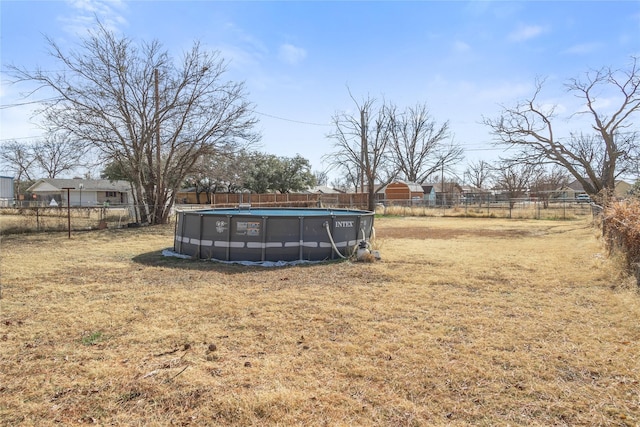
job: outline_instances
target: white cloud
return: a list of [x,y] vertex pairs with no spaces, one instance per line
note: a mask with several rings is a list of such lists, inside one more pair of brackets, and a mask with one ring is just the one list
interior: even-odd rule
[[212,45],[213,48],[220,51],[223,58],[229,62],[231,68],[252,74],[255,74],[263,60],[270,52],[263,41],[243,29],[232,22],[227,22],[220,26],[221,30],[216,36],[216,43]]
[[284,62],[289,64],[294,65],[302,61],[306,57],[307,53],[304,49],[290,44],[284,44],[280,46],[279,51],[278,57]]
[[242,49],[252,52],[253,55],[260,56],[268,54],[269,50],[263,41],[244,29],[231,22],[227,22],[224,26],[224,33],[226,33],[226,38],[234,41],[237,45],[242,47]]
[[595,42],[590,43],[584,43],[575,45],[570,47],[564,51],[564,53],[573,54],[589,54],[603,47],[603,43]]
[[90,13],[98,13],[104,10],[105,5],[97,1],[87,0],[69,0],[68,3],[73,9],[79,10]]
[[541,35],[547,31],[544,27],[537,25],[520,25],[519,27],[508,35],[508,39],[513,42],[520,42],[532,39]]
[[470,51],[471,50],[471,46],[464,42],[460,41],[455,41],[453,44],[453,49],[455,52],[462,53]]
[[104,26],[110,30],[117,31],[121,26],[126,25],[127,21],[121,13],[127,8],[124,2],[120,0],[68,0],[67,2],[74,14],[68,16],[58,17],[64,26],[65,31],[74,35],[84,33],[95,26],[95,20],[99,19]]
[[513,81],[503,81],[490,84],[485,87],[481,87],[473,96],[478,101],[488,104],[495,104],[512,102],[531,93],[532,87],[531,82]]
[[252,91],[257,90],[263,90],[269,87],[272,83],[271,77],[265,74],[262,64],[264,63],[265,58],[269,56],[269,49],[263,41],[237,25],[233,22],[227,21],[223,24],[218,25],[220,32],[215,35],[215,43],[210,46],[215,50],[220,51],[222,58],[228,63],[232,78],[247,81]]

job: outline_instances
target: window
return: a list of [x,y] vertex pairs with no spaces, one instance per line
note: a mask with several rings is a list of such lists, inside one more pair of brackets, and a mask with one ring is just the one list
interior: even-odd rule
[[106,197],[116,197],[116,192],[112,191],[106,191]]

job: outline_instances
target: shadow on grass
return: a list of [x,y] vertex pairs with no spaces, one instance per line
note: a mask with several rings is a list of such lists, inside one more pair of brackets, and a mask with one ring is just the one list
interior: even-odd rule
[[318,262],[289,265],[277,265],[273,266],[253,265],[246,265],[235,263],[229,263],[213,260],[206,260],[191,258],[182,258],[163,255],[163,250],[159,250],[140,254],[132,258],[133,262],[146,266],[172,268],[185,270],[208,271],[213,270],[230,274],[239,273],[244,273],[248,271],[260,271],[266,268],[273,269],[305,268],[314,266],[331,264],[346,261],[341,259],[335,260],[329,260]]
[[149,252],[140,254],[132,258],[132,262],[151,267],[161,267],[185,270],[208,271],[212,270],[229,273],[240,273],[245,272],[249,269],[257,269],[261,267],[248,266],[244,266],[236,264],[229,264],[207,260],[187,259],[163,255],[163,250]]

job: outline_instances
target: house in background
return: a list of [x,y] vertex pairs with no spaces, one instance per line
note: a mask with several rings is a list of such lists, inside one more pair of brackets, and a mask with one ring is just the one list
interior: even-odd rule
[[586,194],[585,190],[580,182],[576,180],[574,180],[567,185],[567,186],[563,188],[563,194],[564,198],[569,199],[575,199],[578,195],[582,194]]
[[615,182],[615,194],[617,198],[623,199],[628,197],[633,187],[633,185],[621,180],[619,180]]
[[[580,182],[576,180],[574,180],[566,186],[558,189],[558,193],[563,197],[567,199],[576,199],[579,195],[586,194],[585,190]],[[630,189],[634,186],[622,180],[615,180],[615,186],[614,191],[616,198],[621,199],[628,197]]]
[[462,194],[461,199],[464,204],[481,204],[490,202],[492,199],[492,195],[490,191],[470,185],[464,185],[460,186]]
[[306,192],[314,194],[339,194],[344,193],[344,192],[332,187],[321,185],[310,188]]
[[425,205],[430,206],[435,206],[436,204],[436,199],[437,201],[435,187],[432,185],[422,185],[423,190]]
[[178,204],[207,204],[211,203],[211,193],[203,191],[196,192],[196,187],[190,187],[188,188],[184,188],[177,191],[175,201]]
[[439,183],[427,184],[424,185],[432,185],[434,190],[436,194],[436,204],[440,206],[446,206],[457,205],[461,203],[463,194],[462,187],[458,184],[454,182],[437,182]]
[[0,206],[8,207],[14,205],[14,178],[7,176],[0,176]]
[[[131,205],[133,202],[130,183],[126,181],[115,181],[105,180],[83,179],[78,178],[70,179],[45,178],[37,181],[26,191],[34,195],[34,200],[48,206],[51,205],[53,199],[60,206],[80,206],[89,207],[109,205]],[[69,192],[69,204],[67,201],[67,188]]]

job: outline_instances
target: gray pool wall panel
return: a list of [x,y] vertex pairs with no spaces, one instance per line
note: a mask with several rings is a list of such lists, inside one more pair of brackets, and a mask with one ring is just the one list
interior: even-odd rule
[[328,226],[336,246],[343,256],[348,256],[353,248],[362,239],[368,240],[372,234],[374,213],[366,211],[349,210],[299,209],[261,209],[253,211],[221,209],[222,210],[184,211],[178,213],[174,246],[176,252],[200,259],[213,259],[231,261],[268,261],[325,260],[337,258],[326,230]]

